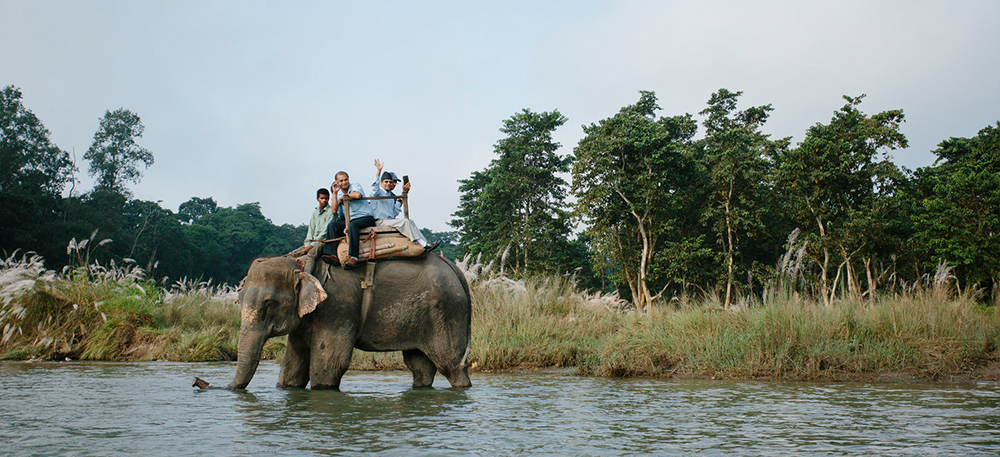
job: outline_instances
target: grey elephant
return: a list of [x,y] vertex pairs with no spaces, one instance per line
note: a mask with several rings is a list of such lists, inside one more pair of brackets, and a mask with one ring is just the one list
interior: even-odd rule
[[370,307],[362,323],[362,308],[364,269],[346,270],[331,268],[324,285],[312,275],[300,271],[294,259],[285,256],[253,261],[239,293],[241,324],[239,335],[237,372],[228,388],[243,389],[248,385],[256,371],[264,343],[271,337],[288,335],[285,353],[281,363],[278,387],[304,388],[310,382],[313,389],[339,389],[341,378],[348,369],[354,348],[369,351],[402,351],[404,362],[413,374],[413,387],[430,387],[437,371],[445,375],[453,388],[471,387],[467,366],[470,345],[471,301],[468,284],[463,274],[450,262],[432,253],[420,259],[383,261],[377,264]]

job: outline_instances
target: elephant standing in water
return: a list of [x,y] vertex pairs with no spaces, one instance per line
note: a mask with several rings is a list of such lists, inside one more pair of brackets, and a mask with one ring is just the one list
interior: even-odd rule
[[239,293],[241,320],[238,344],[238,368],[229,388],[245,388],[255,373],[264,343],[269,338],[288,334],[287,344],[277,386],[304,388],[310,381],[312,389],[338,389],[343,375],[348,369],[354,348],[369,351],[402,351],[405,364],[413,372],[413,387],[430,387],[437,371],[445,375],[453,387],[471,387],[467,369],[470,338],[471,302],[468,284],[463,274],[448,261],[436,255],[428,255],[422,259],[383,261],[377,265],[370,308],[362,323],[362,308],[364,269],[350,270],[331,268],[329,277],[322,286],[314,276],[300,271],[295,261],[287,256],[254,260]]

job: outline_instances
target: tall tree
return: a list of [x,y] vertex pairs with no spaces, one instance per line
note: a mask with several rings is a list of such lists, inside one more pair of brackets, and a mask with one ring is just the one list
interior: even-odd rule
[[939,157],[934,165],[917,170],[918,192],[913,200],[917,203],[913,220],[915,248],[923,260],[924,268],[933,269],[940,262],[947,262],[956,266],[956,277],[967,284],[996,282],[1000,277],[1000,258],[996,254],[1000,249],[1000,120],[994,125],[985,127],[973,138],[951,138],[942,142],[934,152]]
[[115,193],[129,197],[130,193],[126,186],[127,182],[138,183],[143,175],[137,166],[141,163],[146,169],[155,162],[151,152],[137,144],[136,140],[143,136],[144,127],[138,115],[126,109],[122,108],[114,111],[106,111],[94,136],[93,141],[84,158],[90,161],[89,175],[98,179],[94,191]]
[[59,205],[60,195],[64,187],[71,179],[71,174],[75,169],[68,155],[51,142],[48,131],[37,117],[22,104],[22,92],[14,86],[7,86],[0,93],[0,230],[4,234],[0,239],[0,249],[9,252],[19,248],[35,250],[49,256],[54,242],[52,226]]
[[[846,272],[846,284],[851,295],[859,295],[853,262],[858,254],[869,254],[871,235],[889,218],[885,212],[892,207],[884,202],[894,194],[901,173],[887,155],[890,150],[906,147],[907,141],[899,128],[904,119],[903,110],[889,110],[868,117],[858,107],[865,96],[843,97],[848,102],[835,114],[828,125],[817,124],[809,128],[805,140],[798,146],[781,155],[776,177],[777,183],[788,199],[788,209],[808,235],[810,255],[820,270],[820,292],[826,305],[831,306],[842,272]],[[830,265],[838,260],[837,276],[829,283]]]
[[507,135],[495,144],[495,152],[498,156],[485,171],[475,173],[467,180],[463,180],[460,188],[465,194],[451,224],[460,230],[463,243],[471,253],[481,252],[492,256],[509,252],[504,261],[516,274],[557,270],[562,266],[553,264],[553,253],[568,243],[569,228],[569,214],[565,204],[567,183],[558,174],[568,172],[571,157],[561,157],[556,152],[560,145],[552,140],[552,132],[568,120],[557,111],[536,113],[526,109],[504,121],[501,131]]
[[724,305],[727,309],[734,299],[734,285],[737,269],[747,270],[747,266],[736,262],[742,253],[745,243],[764,241],[767,233],[764,217],[769,197],[767,182],[771,174],[771,159],[778,150],[787,146],[789,140],[772,141],[761,130],[773,108],[769,105],[748,108],[741,111],[736,110],[738,98],[743,92],[732,92],[724,88],[711,95],[707,108],[699,113],[707,116],[703,123],[706,130],[705,138],[700,142],[709,178],[707,193],[709,200],[705,215],[711,222],[721,250],[725,273],[725,292]]
[[[584,220],[592,243],[603,256],[594,260],[598,268],[613,271],[618,280],[627,285],[636,308],[648,310],[649,305],[670,286],[673,278],[665,277],[650,277],[652,272],[678,272],[679,262],[689,262],[705,252],[699,236],[685,236],[698,216],[699,190],[703,179],[692,153],[691,141],[697,130],[697,125],[690,115],[656,118],[657,100],[654,92],[642,91],[638,103],[622,108],[615,116],[584,127],[585,136],[575,148],[576,161],[572,170],[574,195],[578,198],[577,211]],[[655,282],[663,287],[657,294],[652,293],[650,284]],[[668,252],[680,255],[656,255]]]

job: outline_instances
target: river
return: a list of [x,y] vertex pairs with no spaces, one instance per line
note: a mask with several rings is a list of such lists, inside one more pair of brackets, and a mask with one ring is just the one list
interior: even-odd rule
[[1000,455],[1000,387],[996,384],[800,383],[589,378],[557,373],[472,374],[474,388],[453,391],[439,374],[433,390],[412,390],[409,372],[347,372],[340,392],[275,389],[279,365],[263,361],[248,391],[200,390],[189,387],[194,375],[224,386],[236,370],[233,363],[65,363],[0,363],[0,453],[7,455],[332,455],[353,454],[414,455],[654,455],[699,453],[711,455]]

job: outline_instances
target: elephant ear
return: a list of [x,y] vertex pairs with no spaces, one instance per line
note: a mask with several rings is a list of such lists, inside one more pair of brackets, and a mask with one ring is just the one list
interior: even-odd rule
[[299,280],[298,301],[298,316],[302,317],[316,309],[317,305],[327,298],[327,294],[323,288],[322,284],[312,275],[296,271]]
[[234,301],[235,306],[236,305],[240,305],[240,296],[242,292],[242,290],[247,279],[245,276],[240,282],[235,291],[237,295]]

